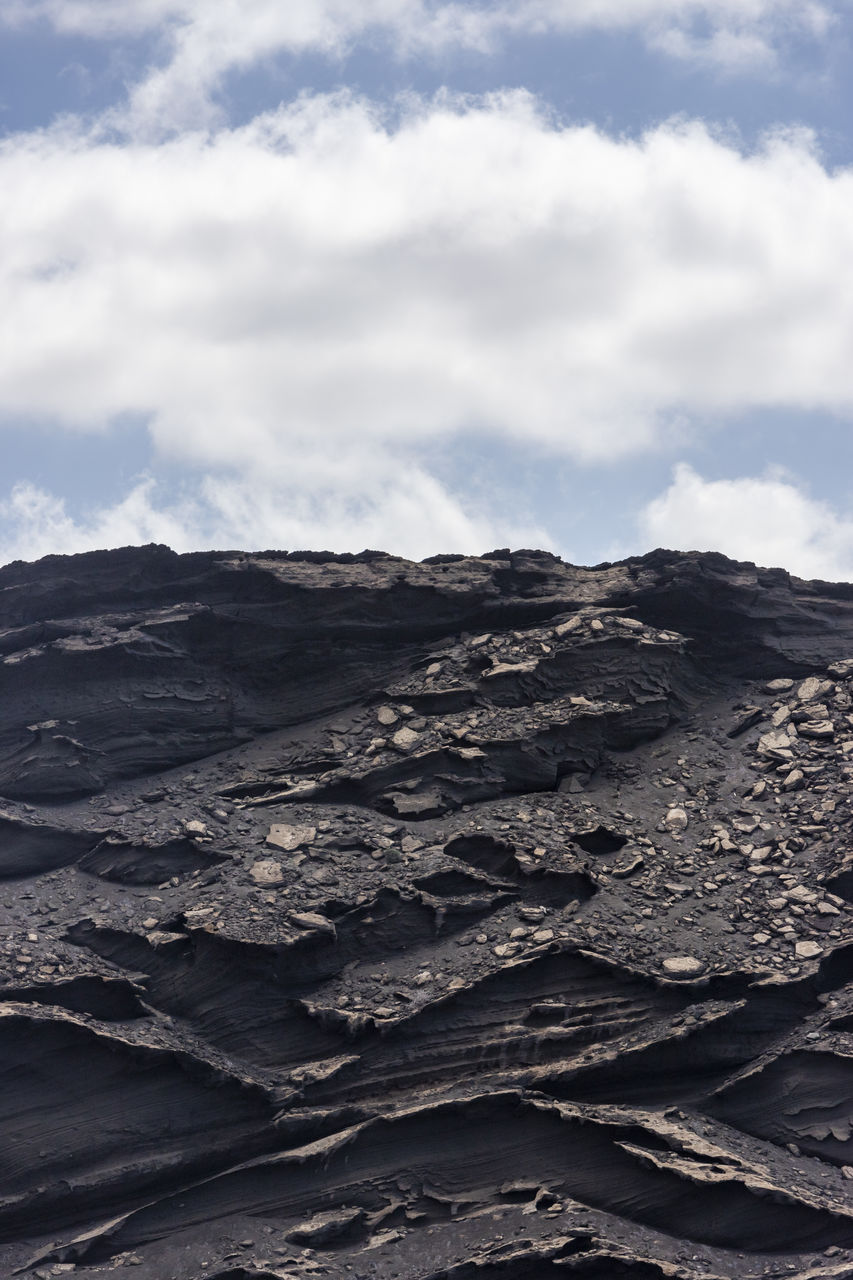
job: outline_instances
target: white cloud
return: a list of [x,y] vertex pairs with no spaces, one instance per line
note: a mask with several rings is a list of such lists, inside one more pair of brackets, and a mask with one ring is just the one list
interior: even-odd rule
[[43,416],[78,430],[105,429],[118,414],[148,414],[159,450],[201,466],[245,468],[252,459],[284,475],[318,457],[326,470],[352,471],[354,454],[411,448],[461,430],[476,430],[581,457],[605,459],[656,446],[678,415],[778,405],[842,411],[853,408],[853,293],[853,172],[827,173],[803,136],[778,137],[750,156],[695,124],[660,127],[639,141],[614,140],[590,128],[559,128],[537,114],[533,100],[517,93],[466,105],[447,101],[412,107],[401,123],[387,127],[367,105],[345,98],[309,98],[240,129],[186,136],[165,144],[117,146],[68,129],[8,138],[0,146],[0,343],[0,418]]
[[190,549],[185,543],[185,530],[183,521],[153,507],[150,500],[153,482],[138,483],[125,498],[112,507],[94,511],[82,520],[76,520],[69,515],[62,500],[29,483],[17,483],[7,498],[0,500],[0,520],[3,532],[0,538],[0,563],[4,564],[16,559],[32,560],[48,554],[60,553],[71,554],[87,550],[111,548],[139,543],[162,542],[181,550]]
[[180,552],[210,548],[256,550],[270,548],[355,551],[370,547],[417,559],[442,551],[478,554],[498,545],[553,547],[548,534],[540,525],[518,519],[513,512],[497,516],[469,507],[418,466],[406,463],[364,478],[322,475],[315,489],[282,477],[244,476],[203,475],[177,495],[160,492],[153,478],[140,479],[123,499],[71,516],[63,499],[27,482],[17,483],[0,505],[0,565],[16,559],[31,560],[56,552],[71,553],[152,542],[165,543]]
[[829,504],[812,499],[796,481],[781,472],[771,472],[761,477],[707,481],[685,464],[676,467],[670,487],[645,507],[639,519],[640,536],[647,548],[662,546],[677,550],[719,551],[736,559],[749,560],[764,566],[782,567],[802,577],[836,581],[853,581],[853,515],[836,512]]
[[59,32],[110,38],[158,32],[163,39],[163,65],[150,71],[132,93],[132,109],[123,122],[141,128],[179,128],[203,120],[210,112],[210,97],[224,74],[285,52],[317,51],[335,57],[359,42],[385,40],[404,58],[457,48],[488,50],[515,36],[533,33],[570,34],[586,30],[636,29],[655,47],[681,58],[689,57],[735,71],[773,65],[780,49],[791,37],[823,39],[850,0],[490,0],[285,0],[79,0],[0,0],[0,21],[12,25],[47,19]]
[[394,124],[365,103],[347,97],[307,98],[238,129],[192,134],[158,144],[111,142],[68,125],[0,141],[0,423],[44,419],[78,432],[107,431],[122,414],[146,416],[157,451],[207,476],[197,512],[157,507],[149,495],[66,527],[57,508],[39,508],[33,529],[52,529],[53,545],[102,539],[330,545],[376,544],[410,553],[548,538],[528,519],[469,512],[429,475],[427,453],[463,432],[566,458],[610,460],[661,447],[690,416],[718,418],[754,406],[784,406],[847,413],[853,409],[853,294],[853,172],[826,170],[806,135],[778,135],[751,155],[696,124],[665,125],[634,141],[553,123],[522,93],[472,101],[411,102]]

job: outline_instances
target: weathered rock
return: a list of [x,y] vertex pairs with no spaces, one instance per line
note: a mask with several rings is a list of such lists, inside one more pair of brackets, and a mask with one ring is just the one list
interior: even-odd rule
[[830,664],[828,668],[828,673],[837,679],[849,679],[853,674],[853,658],[847,658],[834,663]]
[[831,681],[822,680],[816,677],[810,677],[799,685],[796,692],[798,700],[802,703],[807,703],[823,697],[834,689]]
[[770,757],[779,757],[780,753],[790,755],[791,740],[787,731],[781,728],[761,736],[759,740],[757,749],[759,756]]
[[735,717],[727,735],[731,738],[737,737],[756,724],[764,718],[764,712],[761,707],[749,706],[740,711]]
[[279,823],[271,826],[266,837],[266,843],[287,852],[292,852],[303,846],[309,846],[315,841],[317,833],[315,826],[292,824],[283,824]]
[[663,959],[663,969],[668,976],[680,978],[692,978],[700,976],[705,972],[706,966],[701,959],[691,956],[674,956]]
[[826,720],[812,723],[807,722],[798,726],[798,732],[801,737],[823,740],[834,738],[834,728],[831,721]]
[[255,882],[262,885],[278,885],[284,882],[285,877],[281,865],[272,859],[257,860],[250,868],[250,873]]
[[686,810],[680,807],[674,807],[667,811],[663,821],[667,830],[673,833],[681,833],[686,830],[689,824],[689,820]]
[[853,588],[801,581],[718,557],[663,552],[584,570],[537,551],[435,559],[419,565],[379,554],[173,554],[146,548],[0,569],[0,968],[0,1107],[3,1124],[0,1275],[74,1267],[88,1275],[134,1266],[142,1276],[367,1275],[375,1280],[580,1275],[759,1277],[770,1268],[810,1276],[853,1245],[853,1212],[838,1169],[851,1167],[850,1085],[853,724],[847,657],[853,650]]

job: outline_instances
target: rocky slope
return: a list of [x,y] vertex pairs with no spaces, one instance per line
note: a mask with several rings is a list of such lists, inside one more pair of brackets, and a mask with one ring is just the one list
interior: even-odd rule
[[95,1277],[131,1269],[140,1280],[324,1276],[334,1280],[629,1280],[853,1277],[853,586],[810,583],[715,556],[664,553],[583,570],[536,551],[410,563],[386,555],[175,554],[153,546],[0,569],[0,1275]]

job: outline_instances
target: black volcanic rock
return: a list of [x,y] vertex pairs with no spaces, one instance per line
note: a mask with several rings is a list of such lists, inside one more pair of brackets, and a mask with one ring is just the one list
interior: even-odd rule
[[853,586],[808,582],[719,556],[665,552],[585,570],[538,551],[435,557],[418,565],[381,553],[174,553],[160,546],[6,565],[0,586],[0,1275],[136,1275],[142,1280],[325,1276],[340,1280],[664,1280],[853,1277]]

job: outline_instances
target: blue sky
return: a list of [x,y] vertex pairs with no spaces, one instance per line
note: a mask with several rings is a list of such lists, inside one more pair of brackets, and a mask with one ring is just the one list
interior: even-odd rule
[[488,5],[441,0],[221,0],[0,0],[0,287],[2,294],[0,560],[154,540],[176,546],[381,548],[411,556],[536,543],[583,564],[664,546],[721,550],[808,576],[853,579],[853,288],[852,5],[845,0],[500,0]]

